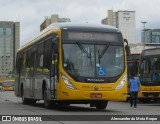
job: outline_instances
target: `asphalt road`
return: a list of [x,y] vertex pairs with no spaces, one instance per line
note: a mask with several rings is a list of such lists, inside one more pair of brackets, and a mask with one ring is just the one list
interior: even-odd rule
[[[160,101],[156,102],[152,101],[151,103],[146,104],[138,103],[138,104],[137,108],[131,108],[129,104],[129,102],[125,102],[109,101],[107,108],[104,110],[97,110],[96,108],[92,108],[91,109],[89,105],[83,105],[79,104],[67,106],[61,106],[56,108],[48,109],[44,108],[43,103],[43,101],[38,101],[36,105],[26,105],[22,104],[21,99],[22,98],[18,98],[14,95],[14,91],[0,91],[0,115],[3,116],[7,115],[32,116],[32,115],[37,117],[42,116],[47,120],[49,121],[37,122],[22,122],[18,121],[14,122],[14,121],[10,122],[6,121],[4,122],[0,121],[0,124],[6,124],[10,123],[15,124],[23,123],[48,124],[100,124],[116,124],[114,123],[121,124],[136,124],[134,123],[141,124],[160,124],[160,121],[147,121],[142,119],[147,117],[156,119],[157,118],[157,114],[159,118],[160,116]],[[133,119],[130,117],[134,117],[142,120],[144,121],[115,121],[114,118],[123,118],[128,117],[129,119]],[[102,120],[105,118],[104,117],[109,118],[113,117],[113,120],[108,121]],[[65,118],[69,119],[66,122]],[[152,115],[150,116],[147,115]],[[82,119],[83,121],[80,120]]]

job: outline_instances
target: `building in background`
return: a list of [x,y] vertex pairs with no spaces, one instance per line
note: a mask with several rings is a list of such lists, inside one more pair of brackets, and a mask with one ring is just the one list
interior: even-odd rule
[[156,47],[160,46],[160,29],[147,29],[143,30],[143,32],[141,34],[141,44],[142,42],[145,46],[149,46]]
[[50,25],[50,24],[58,22],[70,22],[72,21],[68,18],[59,18],[59,16],[57,15],[51,15],[51,18],[47,17],[46,16],[44,21],[40,26],[40,31],[44,30],[44,29]]
[[145,46],[144,48],[144,44],[139,43],[137,44],[129,44],[131,53],[141,53],[143,51],[141,50],[147,49],[154,48],[150,46]]
[[108,10],[108,17],[107,17],[100,22],[103,24],[110,25],[115,27],[121,30],[123,34],[124,38],[126,38],[128,40],[129,44],[132,43],[132,44],[136,44],[136,34],[135,27],[136,29],[135,20],[135,11],[119,11],[115,12],[112,10]]
[[20,24],[19,22],[5,21],[0,21],[0,74],[1,78],[3,76],[8,76],[9,73],[12,73],[15,66],[14,67],[15,63],[16,53],[20,45],[19,46],[20,38]]

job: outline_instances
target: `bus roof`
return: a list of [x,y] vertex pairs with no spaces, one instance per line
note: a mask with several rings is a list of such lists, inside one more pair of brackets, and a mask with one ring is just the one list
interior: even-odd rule
[[87,24],[89,23],[84,24],[70,23],[55,23],[50,26],[52,26],[56,25],[60,28],[62,29],[66,28],[72,30],[76,30],[76,29],[81,30],[85,31],[83,30],[90,31],[97,31],[112,32],[118,32],[116,31],[120,32],[120,30],[112,26],[99,24]]
[[142,51],[141,56],[147,56],[160,55],[160,48],[152,48],[150,49],[146,49]]
[[45,37],[46,36],[53,33],[54,31],[62,29],[69,30],[75,30],[79,29],[77,30],[88,31],[94,31],[109,32],[120,32],[120,30],[114,27],[108,25],[96,24],[82,24],[66,23],[54,23],[52,24],[38,34],[35,39],[32,40],[27,43],[18,50],[18,52],[23,50],[29,46],[35,43],[40,39]]

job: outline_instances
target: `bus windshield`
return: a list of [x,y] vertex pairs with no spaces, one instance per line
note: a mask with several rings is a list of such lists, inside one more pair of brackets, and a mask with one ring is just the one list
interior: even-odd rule
[[159,83],[160,79],[160,57],[155,57],[151,56],[153,57],[146,57],[141,59],[141,80],[144,81],[158,81]]
[[13,86],[13,83],[11,82],[5,82],[4,81],[3,86],[8,87]]
[[103,44],[100,45],[96,44],[88,44],[82,43],[79,41],[78,41],[74,43],[63,43],[63,66],[65,71],[70,75],[85,77],[114,77],[120,75],[124,70],[124,55],[123,46],[114,46]]
[[129,78],[132,71],[137,77],[138,75],[139,68],[138,70],[139,67],[140,55],[140,54],[132,54],[128,56],[127,55],[127,59],[128,73]]

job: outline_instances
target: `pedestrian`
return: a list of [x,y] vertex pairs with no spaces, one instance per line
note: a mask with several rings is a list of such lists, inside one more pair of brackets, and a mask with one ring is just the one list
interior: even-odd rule
[[137,78],[133,72],[131,72],[131,76],[129,80],[129,84],[130,96],[130,106],[132,107],[134,103],[134,106],[136,109],[137,105],[137,101],[138,93],[140,89],[140,81],[138,77]]

